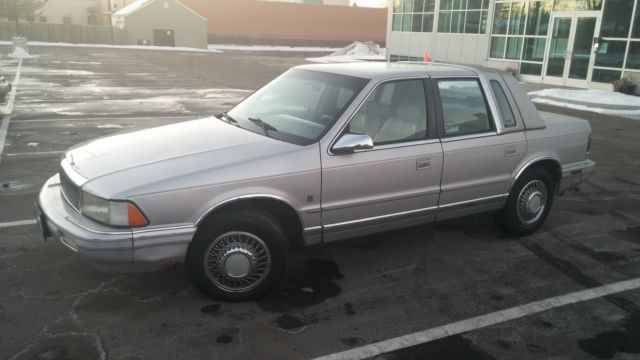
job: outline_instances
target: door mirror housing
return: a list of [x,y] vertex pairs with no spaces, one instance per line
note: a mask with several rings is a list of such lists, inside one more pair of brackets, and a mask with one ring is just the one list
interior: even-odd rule
[[368,150],[373,149],[373,141],[371,137],[367,134],[353,133],[344,133],[338,140],[334,145],[331,151],[336,154],[350,154],[360,150]]

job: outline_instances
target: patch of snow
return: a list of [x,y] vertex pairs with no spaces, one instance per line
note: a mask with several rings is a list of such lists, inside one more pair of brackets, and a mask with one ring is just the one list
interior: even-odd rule
[[292,52],[332,52],[338,50],[338,48],[330,47],[313,47],[291,46],[281,46],[259,45],[246,45],[224,44],[209,44],[208,47],[209,50],[217,50],[254,51],[269,51]]
[[39,143],[37,142],[31,142],[27,143],[27,146],[30,147],[38,147],[39,145]]
[[10,57],[16,59],[29,59],[34,57],[28,53],[24,48],[20,47],[15,47],[15,48],[12,53],[8,55]]
[[305,59],[308,61],[322,63],[335,63],[361,61],[384,61],[386,58],[386,49],[371,41],[363,42],[356,41],[351,44],[328,55],[323,57],[311,58]]
[[[94,48],[123,49],[147,50],[164,51],[193,52],[218,53],[222,51],[211,49],[202,49],[186,47],[176,47],[154,46],[128,45],[91,44],[78,44],[58,42],[49,42],[31,41],[27,44],[30,46],[39,46],[62,47],[71,47]],[[13,43],[9,41],[0,41],[0,45],[10,45]]]
[[587,106],[585,105],[570,103],[540,98],[533,98],[532,101],[536,103],[552,105],[553,106],[563,107],[572,109],[592,112],[607,115],[611,115],[624,117],[634,119],[640,120],[640,108],[636,110],[630,110],[608,109]]
[[139,9],[145,5],[152,0],[137,0],[132,3],[128,5],[114,13],[112,16],[124,16],[129,14]]
[[100,124],[102,125],[98,125],[97,128],[103,128],[107,129],[112,128],[124,128],[124,126],[115,124]]
[[640,97],[614,92],[602,90],[586,90],[564,89],[545,89],[538,91],[530,92],[527,94],[531,96],[548,97],[563,100],[573,101],[590,104],[599,105],[640,106]]

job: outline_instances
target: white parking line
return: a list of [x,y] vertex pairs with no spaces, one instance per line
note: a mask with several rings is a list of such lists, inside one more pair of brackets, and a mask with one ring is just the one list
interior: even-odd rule
[[35,219],[31,219],[29,220],[23,220],[19,221],[7,222],[0,223],[0,228],[5,228],[23,226],[36,224],[36,220]]
[[12,153],[7,153],[6,155],[7,157],[24,156],[46,156],[59,155],[65,152],[63,151],[45,151],[41,152],[32,152]]
[[15,100],[15,96],[17,92],[21,69],[22,59],[20,59],[14,80],[12,84],[12,91],[9,100],[5,109],[1,114],[6,116],[4,116],[0,125],[0,164],[2,159],[2,155],[4,150],[6,137],[10,121],[10,117],[8,115],[12,113],[13,105]]
[[453,335],[459,334],[543,312],[559,307],[595,299],[622,292],[640,288],[640,278],[619,282],[546,299],[479,316],[426,330],[382,341],[372,344],[320,357],[315,360],[361,359],[367,358],[440,339]]

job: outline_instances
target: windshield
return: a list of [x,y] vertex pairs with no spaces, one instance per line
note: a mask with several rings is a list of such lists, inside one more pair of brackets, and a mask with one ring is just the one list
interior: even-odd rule
[[331,127],[366,84],[369,80],[360,78],[328,73],[300,70],[290,70],[253,94],[237,106],[228,112],[226,120],[234,122],[239,126],[251,131],[281,140],[301,145],[307,145],[316,141]]

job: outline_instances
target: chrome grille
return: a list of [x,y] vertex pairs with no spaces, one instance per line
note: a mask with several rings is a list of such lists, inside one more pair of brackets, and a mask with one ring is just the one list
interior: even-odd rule
[[68,178],[64,172],[64,170],[60,169],[60,181],[61,185],[62,193],[67,202],[74,208],[78,210],[80,206],[80,189]]

